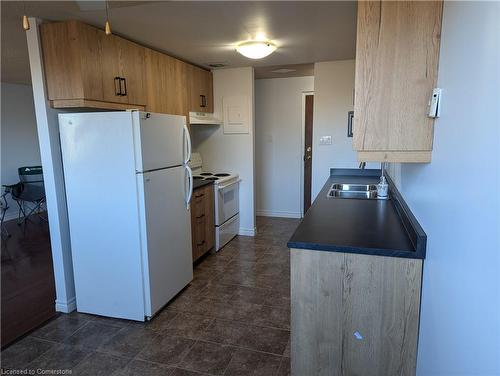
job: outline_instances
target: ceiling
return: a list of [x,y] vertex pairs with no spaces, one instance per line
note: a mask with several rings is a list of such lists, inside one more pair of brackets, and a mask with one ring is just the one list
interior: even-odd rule
[[[176,1],[172,2],[152,1],[111,1],[109,12],[112,29],[114,33],[190,62],[206,67],[211,63],[222,63],[229,67],[253,66],[260,67],[305,64],[322,61],[352,59],[355,55],[356,14],[356,1],[277,1],[261,2],[239,1]],[[23,2],[1,1],[1,78],[2,82],[29,83],[30,79],[26,41],[21,22],[23,11]],[[102,28],[105,20],[104,1],[26,1],[26,14],[46,20],[60,20],[77,19]],[[250,60],[235,52],[235,44],[263,34],[279,46],[276,52],[261,60]]]

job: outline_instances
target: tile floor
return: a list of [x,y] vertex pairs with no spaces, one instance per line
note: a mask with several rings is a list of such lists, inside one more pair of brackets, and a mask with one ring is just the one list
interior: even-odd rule
[[256,237],[237,237],[221,251],[203,258],[195,267],[193,282],[149,323],[140,323],[76,313],[60,316],[2,351],[2,369],[55,369],[72,370],[72,375],[153,376],[226,375],[281,376],[290,374],[290,270],[289,254],[285,244],[298,224],[298,220],[259,217],[257,221],[258,233]]

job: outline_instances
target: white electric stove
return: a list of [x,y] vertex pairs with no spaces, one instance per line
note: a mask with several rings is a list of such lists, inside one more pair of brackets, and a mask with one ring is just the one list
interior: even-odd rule
[[191,159],[189,165],[193,172],[193,180],[209,180],[214,182],[215,221],[215,248],[217,252],[219,250],[238,234],[240,225],[239,216],[239,175],[234,173],[222,171],[204,171],[202,165],[202,159],[200,153],[192,153]]

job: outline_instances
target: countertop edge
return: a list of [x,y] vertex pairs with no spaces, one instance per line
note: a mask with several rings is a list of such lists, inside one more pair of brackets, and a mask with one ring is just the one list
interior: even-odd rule
[[406,251],[391,249],[365,248],[359,247],[355,247],[339,246],[327,244],[316,244],[296,242],[288,242],[286,246],[290,249],[304,249],[316,251],[320,251],[344,253],[358,254],[374,256],[393,257],[413,259],[423,259],[422,257],[418,257],[417,252],[413,251]]
[[195,190],[204,187],[208,185],[212,185],[214,184],[213,181],[207,180],[197,180],[197,181],[193,183],[193,190]]

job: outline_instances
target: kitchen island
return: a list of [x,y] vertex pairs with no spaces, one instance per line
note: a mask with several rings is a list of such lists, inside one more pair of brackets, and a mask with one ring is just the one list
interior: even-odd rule
[[326,196],[333,183],[377,184],[381,170],[332,169],[330,177],[287,245],[291,249],[292,341],[292,375],[415,375],[416,364],[422,267],[425,256],[426,235],[389,178],[389,200],[333,198]]

